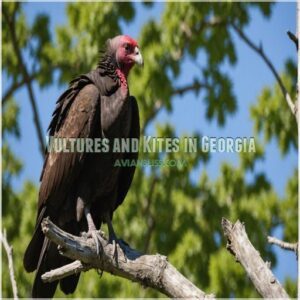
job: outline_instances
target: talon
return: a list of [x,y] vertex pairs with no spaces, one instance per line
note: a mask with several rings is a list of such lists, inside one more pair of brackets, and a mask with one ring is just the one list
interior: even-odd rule
[[[124,248],[128,245],[127,243],[122,240],[117,238],[112,225],[110,216],[106,214],[105,219],[108,226],[109,236],[109,243],[111,243],[112,244],[114,248],[114,252],[113,257],[118,265],[118,251],[117,247],[118,245],[123,253],[123,254],[125,262],[127,262],[127,260]],[[122,246],[123,243],[123,247]],[[125,244],[125,247],[124,246]]]
[[80,232],[80,236],[86,240],[88,239],[88,233],[86,232]]
[[97,235],[95,231],[92,231],[91,233],[96,245],[96,253],[99,258],[99,252],[100,254],[99,247],[100,247]]
[[89,207],[85,207],[85,215],[87,220],[88,228],[88,232],[86,233],[82,233],[82,235],[93,238],[94,241],[96,245],[96,251],[97,257],[101,258],[101,255],[99,254],[103,253],[103,248],[101,238],[101,232],[98,232],[95,225],[90,212],[90,208]]
[[[121,239],[114,239],[110,241],[110,242],[114,248],[114,252],[113,257],[115,260],[117,264],[118,262],[118,246],[122,252],[124,257],[124,261],[127,262],[126,252],[124,248],[125,248],[128,244]],[[125,244],[125,247],[124,246]]]
[[103,253],[103,248],[100,237],[99,238],[99,234],[96,230],[92,230],[90,233],[96,245],[96,251],[97,257],[101,258],[101,253]]
[[102,241],[101,241],[99,232],[96,230],[91,230],[86,233],[83,234],[83,235],[86,239],[91,238],[94,240],[96,247],[96,254],[98,258],[101,258],[101,254],[102,254],[104,250],[103,251]]

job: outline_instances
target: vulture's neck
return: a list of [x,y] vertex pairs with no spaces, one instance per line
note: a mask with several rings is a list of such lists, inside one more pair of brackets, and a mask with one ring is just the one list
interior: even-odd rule
[[127,81],[127,77],[131,68],[131,66],[125,67],[127,66],[117,66],[116,68],[116,63],[112,57],[112,56],[106,53],[101,58],[98,64],[98,67],[103,75],[107,75],[115,80],[117,79],[121,82],[120,83],[122,90],[127,91],[128,89]]
[[117,68],[116,71],[116,73],[119,79],[121,84],[121,88],[126,90],[128,89],[127,80],[128,73],[125,72],[121,69]]

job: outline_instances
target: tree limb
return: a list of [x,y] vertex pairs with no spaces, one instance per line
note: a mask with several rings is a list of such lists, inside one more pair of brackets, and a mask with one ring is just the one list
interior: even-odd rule
[[291,243],[285,242],[274,237],[270,236],[268,236],[268,243],[276,245],[286,250],[292,251],[295,252],[297,257],[298,257],[298,243]]
[[3,233],[1,231],[0,236],[0,238],[6,252],[8,260],[9,273],[12,287],[14,300],[15,299],[18,299],[18,295],[17,286],[14,274],[13,261],[12,254],[13,250],[11,246],[9,244],[7,240],[6,233],[5,229]]
[[[12,96],[14,92],[25,84],[26,84],[26,81],[23,77],[21,80],[13,83],[11,85],[6,91],[2,99],[2,105],[4,105],[7,100]],[[36,72],[34,73],[29,75],[29,80],[30,82],[36,78],[38,74],[38,72]]]
[[287,34],[290,39],[294,42],[297,50],[298,50],[298,39],[292,32],[288,31],[287,30]]
[[77,260],[73,262],[64,266],[50,271],[45,273],[41,277],[44,282],[52,282],[56,280],[59,280],[71,275],[76,274],[90,270],[93,267],[86,265],[82,264],[81,261]]
[[45,146],[42,127],[38,112],[36,101],[34,94],[29,74],[23,59],[20,47],[17,38],[16,34],[15,21],[16,9],[10,18],[10,16],[6,8],[7,7],[3,7],[3,15],[6,22],[8,26],[10,31],[13,48],[18,60],[24,81],[28,90],[29,98],[33,113],[33,118],[37,134],[40,147],[40,152],[44,158]]
[[240,28],[233,23],[231,23],[231,24],[235,31],[246,44],[257,53],[260,55],[271,71],[275,77],[283,95],[283,96],[287,103],[292,113],[295,117],[298,124],[298,110],[297,105],[294,104],[292,100],[290,95],[284,85],[279,75],[274,66],[270,60],[266,55],[263,50],[262,45],[258,46],[253,43],[245,34]]
[[171,94],[172,96],[176,95],[180,95],[181,96],[185,93],[191,91],[195,91],[193,92],[199,93],[199,90],[202,88],[209,88],[209,86],[205,84],[201,83],[197,80],[196,80],[191,84],[190,84],[180,87],[174,88]]
[[79,237],[66,233],[60,229],[48,219],[42,220],[42,229],[45,235],[53,242],[59,245],[59,250],[61,254],[77,261],[70,264],[43,274],[42,279],[46,281],[50,281],[60,279],[77,272],[85,271],[91,268],[99,269],[124,278],[137,282],[147,287],[151,287],[170,297],[179,298],[213,298],[213,295],[208,295],[199,289],[189,281],[181,274],[168,262],[166,257],[159,254],[153,255],[144,255],[126,245],[123,246],[124,253],[117,245],[117,260],[114,255],[115,247],[109,243],[102,233],[99,238],[102,244],[103,250],[99,257],[97,256],[95,243],[93,239],[87,239],[83,237]]
[[290,298],[286,292],[261,257],[259,253],[253,246],[249,240],[243,224],[238,220],[234,225],[228,220],[222,217],[222,226],[224,234],[227,239],[227,246],[226,246],[228,250],[244,268],[248,276],[254,285],[259,294],[264,298]]

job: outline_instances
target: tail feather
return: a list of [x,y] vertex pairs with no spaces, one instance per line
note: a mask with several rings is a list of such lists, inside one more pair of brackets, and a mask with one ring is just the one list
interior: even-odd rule
[[50,283],[46,283],[42,281],[41,276],[46,272],[56,268],[60,266],[60,256],[55,245],[46,238],[45,237],[39,260],[32,290],[32,298],[53,298],[58,282],[59,281],[55,281]]
[[[40,215],[37,221],[37,225],[32,239],[26,250],[24,257],[24,266],[27,271],[33,271],[37,269],[32,290],[32,298],[53,298],[58,284],[60,281],[60,288],[66,295],[74,292],[77,286],[80,274],[75,274],[62,279],[59,281],[55,281],[50,283],[46,283],[42,281],[41,277],[44,273],[70,263],[73,261],[60,255],[57,249],[57,246],[46,237],[43,234],[40,228],[40,224],[43,218],[44,213]],[[74,234],[78,234],[78,225],[72,222],[65,225],[63,229]]]
[[[67,277],[60,280],[60,287],[62,291],[66,294],[70,294],[74,292],[77,286],[79,280],[80,274],[79,272],[79,274],[75,274]],[[76,235],[79,235],[79,230],[78,225],[76,221],[74,221],[67,224],[65,224],[65,230],[72,233]],[[61,264],[64,265],[68,264],[72,262],[72,260],[66,257],[61,256]]]
[[38,263],[38,259],[36,258],[40,257],[40,253],[44,242],[44,235],[42,232],[41,227],[41,223],[43,219],[45,214],[46,208],[44,207],[40,212],[37,220],[34,233],[32,238],[26,250],[24,255],[23,262],[24,267],[27,272],[32,272],[36,270]]
[[41,230],[36,230],[30,243],[27,248],[23,259],[23,263],[24,267],[27,272],[33,272],[37,267],[38,263],[38,259],[37,259],[40,255],[40,250],[42,247],[44,240],[44,236]]
[[60,255],[57,249],[57,246],[52,242],[45,238],[39,261],[35,278],[32,291],[32,298],[53,298],[58,284],[60,281],[60,288],[65,294],[69,294],[74,292],[77,286],[80,274],[72,275],[58,281],[58,280],[50,283],[46,283],[42,281],[41,276],[46,272],[55,269],[72,262],[73,261]]
[[75,274],[67,277],[60,280],[60,287],[62,291],[66,294],[70,294],[74,293],[74,292],[76,288],[80,277],[80,272],[79,274]]

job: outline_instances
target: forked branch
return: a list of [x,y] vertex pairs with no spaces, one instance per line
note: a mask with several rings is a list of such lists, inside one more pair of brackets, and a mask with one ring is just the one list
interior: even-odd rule
[[298,243],[291,243],[283,241],[271,236],[268,236],[268,243],[276,245],[282,248],[283,249],[295,252],[297,257],[298,257]]
[[234,225],[228,220],[222,217],[222,226],[224,234],[227,239],[227,246],[226,246],[228,250],[244,268],[248,276],[254,285],[259,294],[264,298],[290,298],[286,292],[281,285],[269,268],[266,262],[264,262],[259,253],[253,246],[249,240],[243,224],[238,220]]
[[287,30],[287,34],[289,38],[293,41],[296,47],[297,51],[298,51],[299,44],[298,39],[292,32],[288,31]]
[[137,282],[147,287],[151,287],[170,297],[177,298],[213,298],[213,295],[208,295],[199,289],[173,267],[168,261],[166,257],[159,254],[153,255],[144,255],[133,249],[128,246],[123,247],[124,253],[117,245],[117,260],[114,254],[114,246],[110,244],[101,232],[100,240],[103,248],[102,254],[98,257],[96,251],[96,247],[93,239],[89,239],[72,235],[65,232],[60,229],[48,219],[44,219],[42,223],[42,229],[45,235],[53,242],[59,245],[59,253],[76,261],[58,269],[53,270],[42,275],[43,280],[49,282],[60,279],[73,274],[93,268],[97,269]]
[[235,31],[246,44],[258,54],[259,54],[264,61],[267,65],[275,77],[283,95],[283,96],[287,103],[292,113],[295,117],[297,122],[298,122],[298,108],[296,104],[295,105],[283,82],[281,78],[270,60],[265,53],[263,49],[262,45],[258,46],[254,44],[246,34],[237,26],[233,23],[231,25]]

